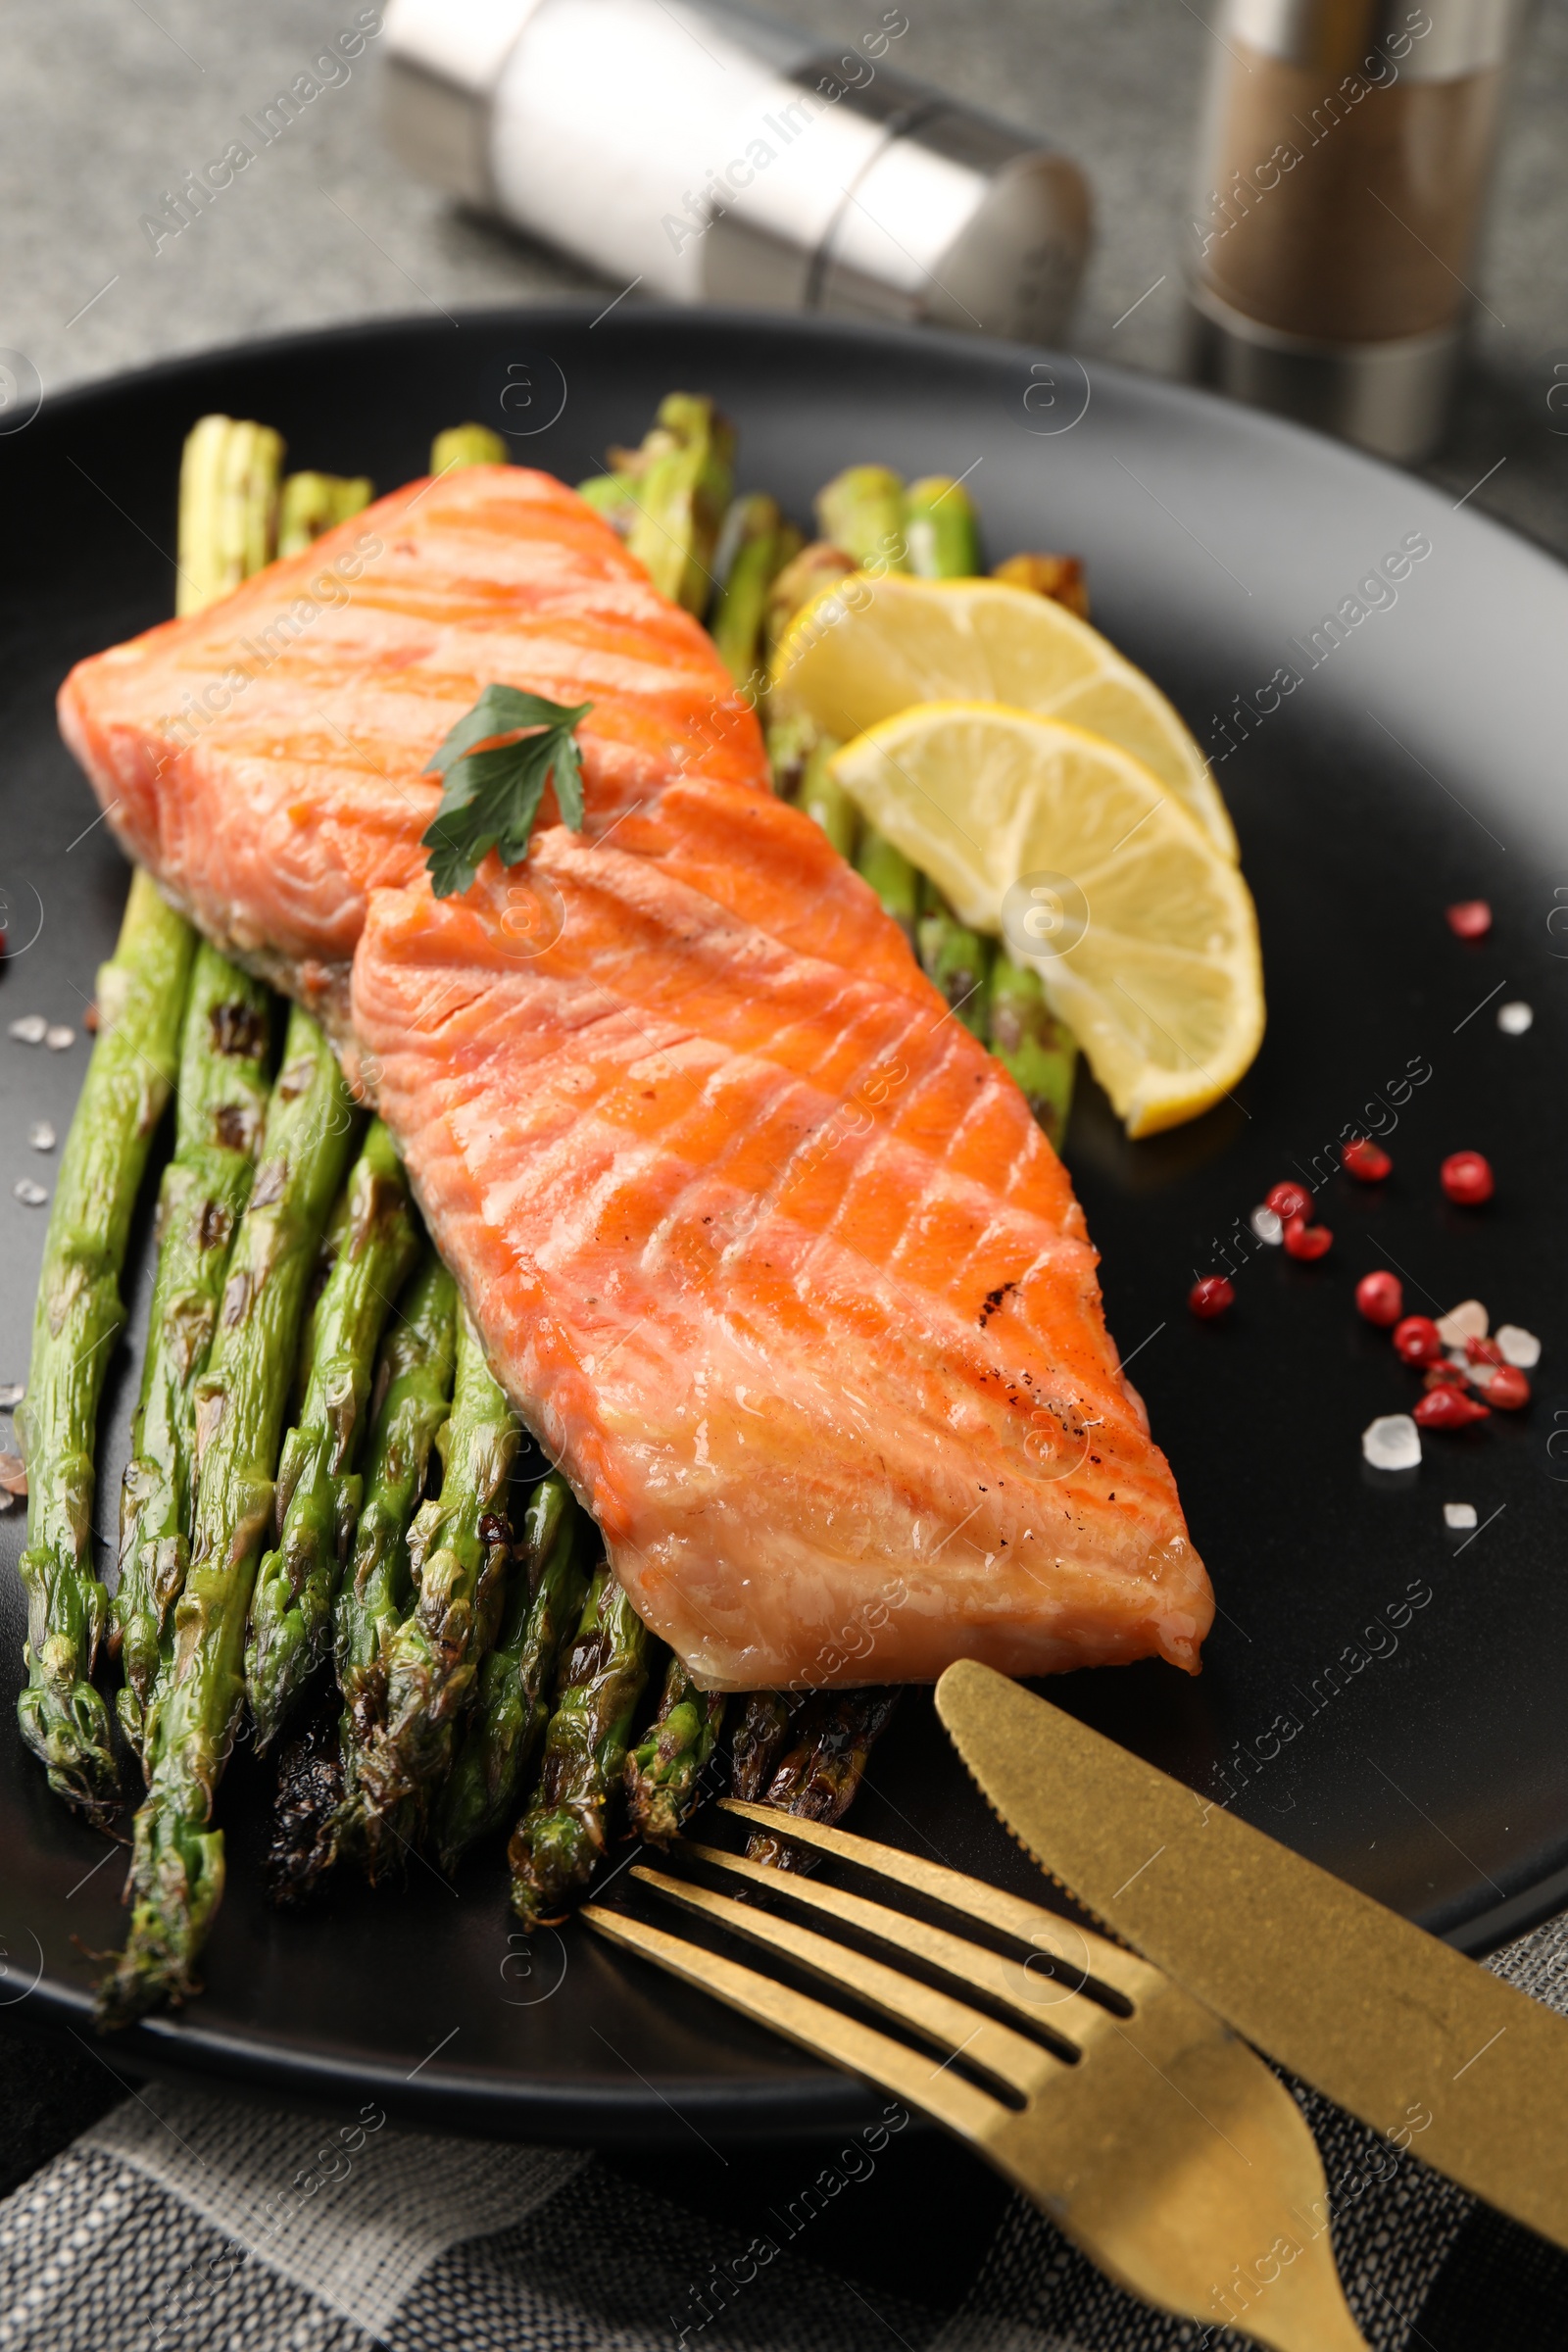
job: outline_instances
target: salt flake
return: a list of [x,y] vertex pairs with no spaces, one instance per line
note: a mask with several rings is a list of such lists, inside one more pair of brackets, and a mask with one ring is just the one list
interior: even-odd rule
[[1436,1327],[1445,1347],[1460,1347],[1470,1338],[1486,1338],[1489,1328],[1489,1312],[1478,1299],[1466,1299],[1437,1321]]
[[25,1392],[24,1384],[19,1383],[0,1384],[0,1410],[9,1411],[22,1402]]
[[34,1206],[42,1205],[48,1199],[47,1191],[30,1179],[24,1178],[18,1181],[13,1188],[15,1197],[25,1205]]
[[1496,1025],[1501,1032],[1510,1036],[1522,1036],[1532,1027],[1534,1018],[1533,1006],[1522,1001],[1511,1001],[1499,1005],[1496,1016]]
[[1362,1434],[1362,1454],[1370,1465],[1380,1470],[1397,1471],[1415,1467],[1421,1460],[1421,1442],[1419,1430],[1409,1414],[1381,1416],[1373,1421]]
[[45,1045],[52,1051],[65,1051],[72,1047],[75,1040],[75,1030],[69,1025],[57,1024],[47,1027],[44,1037]]
[[1538,1337],[1524,1328],[1505,1323],[1495,1334],[1496,1343],[1505,1362],[1522,1370],[1532,1370],[1539,1363],[1542,1351],[1542,1343]]
[[27,1141],[30,1147],[36,1151],[46,1152],[54,1150],[57,1142],[56,1130],[50,1122],[41,1119],[30,1125],[27,1132]]
[[1444,1518],[1446,1527],[1451,1530],[1473,1530],[1477,1524],[1477,1511],[1473,1503],[1449,1503],[1444,1505]]
[[34,1013],[12,1020],[8,1028],[8,1034],[13,1039],[30,1046],[36,1046],[43,1043],[48,1025],[43,1016]]
[[1250,1214],[1250,1222],[1252,1230],[1258,1239],[1268,1246],[1279,1246],[1283,1238],[1283,1223],[1278,1214],[1265,1203],[1254,1208]]

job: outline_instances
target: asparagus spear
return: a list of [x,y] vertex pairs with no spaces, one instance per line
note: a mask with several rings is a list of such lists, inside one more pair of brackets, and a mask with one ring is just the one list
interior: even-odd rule
[[383,1637],[384,1710],[359,1746],[336,1836],[364,1855],[375,1878],[422,1832],[433,1795],[451,1766],[461,1717],[472,1700],[480,1660],[493,1643],[504,1604],[511,1546],[505,1512],[508,1480],[520,1441],[520,1427],[491,1374],[469,1317],[459,1312],[454,1396],[444,1443],[444,1477],[439,1500],[422,1505],[410,1532],[409,1552],[418,1592],[411,1616]]
[[481,465],[503,465],[510,462],[510,454],[504,439],[490,428],[471,422],[447,428],[434,437],[430,457],[430,472],[435,476],[456,468]]
[[564,1640],[580,1616],[586,1586],[580,1516],[564,1478],[552,1472],[533,1491],[526,1509],[520,1556],[514,1565],[498,1642],[480,1665],[476,1701],[439,1805],[436,1828],[442,1866],[450,1871],[469,1846],[502,1823],[512,1811],[551,1714],[547,1692]]
[[423,1490],[430,1451],[449,1417],[454,1367],[456,1289],[432,1247],[428,1246],[398,1299],[393,1322],[381,1348],[372,1398],[373,1413],[352,1566],[336,1601],[336,1658],[344,1708],[334,1734],[312,1730],[280,1757],[269,1873],[273,1899],[284,1905],[301,1903],[337,1858],[345,1817],[344,1797],[356,1785],[358,1755],[384,1716],[386,1687],[382,1642],[407,1614],[414,1594],[408,1548],[409,1524]]
[[670,1656],[657,1715],[639,1744],[627,1754],[624,1773],[631,1832],[649,1842],[663,1847],[670,1845],[697,1796],[700,1776],[714,1750],[726,1710],[723,1693],[701,1691],[678,1657]]
[[195,1389],[197,1489],[189,1572],[174,1612],[173,1655],[155,1687],[144,1739],[150,1791],[137,1814],[130,1886],[134,1906],[127,1947],[98,1992],[100,2023],[107,2027],[128,2022],[166,1996],[178,2002],[196,1989],[195,1965],[223,1892],[223,1833],[211,1825],[216,1788],[231,1747],[242,1701],[245,1630],[262,1540],[270,1512],[287,1384],[312,1259],[350,1152],[354,1108],[330,1047],[314,1021],[297,1006],[291,1011],[281,1068],[270,1095],[258,1173],[236,1236],[209,1362]]
[[848,554],[858,567],[875,566],[902,572],[909,569],[905,528],[905,486],[899,474],[882,466],[864,465],[846,468],[818,493],[814,506],[821,534]]
[[[761,1801],[787,1813],[821,1822],[834,1823],[848,1810],[862,1781],[872,1745],[890,1719],[900,1695],[899,1687],[876,1687],[849,1690],[813,1692],[802,1710],[797,1736],[775,1770]],[[748,1840],[748,1858],[790,1870],[810,1867],[807,1851],[765,1832],[758,1832]]]
[[638,506],[627,544],[647,567],[656,587],[699,616],[706,609],[713,585],[712,566],[718,531],[731,498],[735,431],[708,397],[671,392],[659,406],[655,424],[638,452],[611,452],[612,468],[631,477]]
[[1066,1129],[1078,1049],[1073,1035],[1051,1013],[1038,973],[1015,962],[1001,949],[992,967],[990,994],[991,1048],[1018,1084],[1032,1112],[1054,1146],[1059,1150]]
[[509,1848],[513,1907],[528,1931],[559,1914],[569,1893],[586,1883],[607,1848],[606,1812],[612,1792],[621,1780],[633,1718],[647,1681],[649,1637],[607,1563],[594,1572],[546,1733],[540,1775],[528,1807],[513,1834]]
[[348,1180],[346,1232],[318,1309],[314,1364],[301,1417],[284,1444],[276,1488],[278,1546],[266,1555],[258,1572],[246,1656],[246,1684],[260,1752],[266,1751],[320,1656],[327,1638],[339,1570],[354,1534],[364,1484],[353,1469],[363,1437],[377,1346],[395,1298],[418,1250],[416,1219],[404,1172],[386,1126],[372,1120]]
[[983,1043],[988,1038],[990,982],[994,951],[993,942],[964,927],[928,884],[928,897],[937,901],[935,909],[920,916],[916,929],[917,949],[923,968],[948,1002],[958,1021]]
[[373,485],[368,477],[343,478],[319,472],[304,471],[287,476],[282,483],[278,513],[277,554],[283,558],[303,551],[333,527],[365,509],[373,498]]
[[737,683],[745,685],[758,676],[762,627],[770,584],[777,567],[782,521],[776,501],[764,494],[752,494],[734,501],[725,519],[714,561],[719,586],[710,625],[714,642]]
[[962,481],[944,475],[930,475],[910,484],[905,498],[904,520],[910,569],[920,578],[947,579],[975,576],[981,569],[978,517]]
[[28,1474],[27,1544],[18,1565],[27,1599],[26,1683],[18,1699],[22,1735],[47,1768],[51,1787],[104,1827],[120,1800],[107,1710],[90,1678],[108,1617],[108,1596],[93,1568],[91,1547],[96,1418],[105,1376],[125,1313],[119,1287],[130,1223],[154,1133],[170,1094],[195,937],[139,870],[133,877],[115,956],[97,974],[100,1027],[62,1158],[44,1246],[25,1401],[16,1415]]
[[787,1694],[777,1690],[762,1690],[747,1694],[732,1740],[732,1793],[749,1801],[760,1801],[784,1749],[796,1708]]
[[856,804],[831,773],[828,762],[839,745],[830,737],[815,737],[808,754],[798,803],[822,828],[832,845],[846,859],[854,859],[859,828],[859,814]]
[[270,562],[276,552],[280,469],[285,449],[281,437],[270,427],[214,414],[199,420],[184,444],[179,486],[177,613],[184,614],[203,609]]
[[423,1490],[430,1452],[450,1414],[456,1342],[456,1291],[434,1249],[428,1247],[399,1298],[393,1324],[383,1344],[376,1375],[377,1405],[368,1450],[364,1497],[350,1569],[336,1602],[336,1668],[349,1721],[357,1723],[365,1707],[373,1715],[385,1688],[378,1671],[385,1637],[406,1616],[414,1595],[408,1552],[408,1528]]
[[895,846],[868,824],[862,831],[855,861],[858,870],[875,891],[886,913],[901,924],[913,943],[921,903],[921,878],[917,869]]
[[119,1586],[113,1604],[113,1641],[120,1648],[125,1681],[116,1697],[120,1722],[131,1743],[140,1750],[145,1713],[173,1604],[183,1587],[189,1557],[194,1385],[207,1360],[234,1233],[249,1195],[267,1103],[270,1018],[268,991],[204,943],[196,949],[180,1049],[174,1152],[163,1175],[158,1207],[158,1262],[148,1344],[122,1496]]

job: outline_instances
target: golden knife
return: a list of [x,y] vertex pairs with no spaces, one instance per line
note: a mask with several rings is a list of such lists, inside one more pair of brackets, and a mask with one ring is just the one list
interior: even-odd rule
[[946,1670],[935,1690],[939,1715],[981,1790],[1012,1835],[1085,1908],[1278,2063],[1492,2205],[1568,2250],[1568,2023],[1411,1924],[990,1668],[964,1661]]

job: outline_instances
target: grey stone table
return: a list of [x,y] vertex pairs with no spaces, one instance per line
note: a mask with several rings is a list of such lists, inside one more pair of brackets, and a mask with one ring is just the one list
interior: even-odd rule
[[[574,266],[460,213],[401,172],[379,139],[376,38],[339,85],[325,89],[200,220],[154,252],[139,221],[186,172],[240,135],[238,122],[308,68],[320,43],[362,16],[355,0],[0,0],[0,345],[27,354],[49,391],[183,352],[347,318],[534,299],[597,284]],[[901,66],[1018,122],[1076,157],[1095,184],[1098,238],[1072,340],[1083,352],[1156,371],[1178,366],[1180,276],[1192,238],[1187,198],[1197,111],[1212,39],[1199,0],[908,0]],[[1486,302],[1451,436],[1430,472],[1519,528],[1568,554],[1568,416],[1547,410],[1554,367],[1568,362],[1562,256],[1568,241],[1568,7],[1540,0],[1520,64],[1479,285]],[[0,2044],[0,2192],[36,2167],[122,2091],[100,2055],[10,2033]],[[853,0],[772,0],[775,12],[833,37],[853,38],[881,13]]]

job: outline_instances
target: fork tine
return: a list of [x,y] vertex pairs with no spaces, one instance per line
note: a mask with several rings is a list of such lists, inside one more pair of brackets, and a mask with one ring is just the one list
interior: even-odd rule
[[[1063,1916],[958,1872],[874,1840],[770,1807],[735,1798],[720,1798],[719,1809],[781,1836],[797,1839],[937,1901],[968,1917],[1062,1957],[1135,2003],[1156,1978],[1142,1959]],[[1073,1954],[1079,1938],[1083,1947],[1081,1960]]]
[[1028,1967],[952,1933],[844,1889],[683,1838],[674,1850],[764,1887],[803,1908],[817,1911],[927,1962],[973,1988],[985,1991],[1042,2030],[1080,2047],[1110,2028],[1109,2013],[1066,1981],[1035,1976]]
[[628,1874],[673,1902],[807,1969],[840,1990],[852,1993],[936,2044],[947,2062],[961,2050],[969,2059],[1019,2092],[1039,2091],[1048,2076],[1071,2064],[952,1997],[807,1928],[640,1864]]
[[948,2069],[931,2069],[920,2053],[805,1994],[625,1913],[588,1903],[578,1916],[598,1933],[795,2042],[812,2055],[825,2058],[903,2100],[981,2148],[998,2120],[1007,2112],[1001,2102]]

